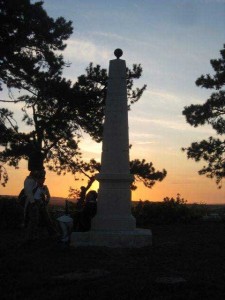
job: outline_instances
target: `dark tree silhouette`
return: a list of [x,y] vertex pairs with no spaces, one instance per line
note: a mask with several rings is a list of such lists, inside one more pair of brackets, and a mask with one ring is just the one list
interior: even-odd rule
[[[87,132],[95,141],[100,141],[102,137],[102,126],[104,115],[104,107],[107,88],[107,71],[99,66],[94,66],[91,62],[86,71],[86,73],[80,76],[75,84],[62,77],[63,68],[67,65],[59,51],[64,50],[66,46],[65,42],[72,32],[71,22],[67,22],[61,17],[55,20],[49,17],[42,6],[42,2],[31,4],[29,0],[13,1],[6,1],[0,0],[0,15],[1,19],[0,36],[0,79],[3,87],[8,89],[10,98],[0,100],[3,104],[11,102],[22,107],[23,119],[24,126],[19,127],[13,112],[4,107],[0,109],[0,145],[4,148],[0,153],[0,162],[8,164],[17,168],[20,160],[27,159],[33,153],[41,153],[42,157],[47,168],[60,174],[70,171],[74,173],[79,170],[81,154],[78,146],[82,131]],[[141,65],[133,65],[132,69],[127,69],[127,85],[129,105],[135,103],[140,98],[146,87],[145,85],[139,89],[133,87],[133,81],[141,76],[142,70]],[[19,91],[21,96],[16,97]]]
[[[156,171],[151,162],[147,163],[144,159],[140,160],[136,159],[131,161],[130,162],[130,173],[134,175],[134,181],[131,185],[131,190],[136,190],[138,182],[142,182],[146,188],[152,188],[157,181],[162,181],[166,177],[167,173],[165,169],[161,171]],[[69,191],[69,197],[79,198],[81,203],[84,201],[86,193],[89,190],[96,179],[96,174],[100,172],[101,164],[97,162],[92,158],[89,163],[85,162],[80,165],[79,173],[84,176],[87,180],[86,186],[82,186],[80,191],[71,187]],[[79,178],[74,178],[77,179]]]
[[64,50],[66,46],[64,42],[71,34],[73,29],[71,25],[71,21],[67,22],[61,17],[55,20],[49,17],[42,6],[43,2],[30,3],[30,0],[22,0],[18,1],[10,0],[0,0],[0,80],[6,84],[8,88],[24,88],[32,93],[35,82],[39,77],[45,78],[45,73],[60,74],[65,63],[61,55],[54,51]]
[[203,160],[208,164],[198,171],[200,175],[205,175],[210,178],[215,178],[218,187],[221,187],[222,180],[225,176],[225,142],[224,138],[225,130],[225,92],[224,88],[225,84],[225,44],[224,47],[220,52],[222,58],[210,60],[210,62],[215,72],[213,76],[210,75],[202,76],[196,80],[196,85],[202,87],[215,90],[204,104],[200,105],[193,105],[184,108],[183,113],[185,116],[187,121],[190,125],[195,127],[207,124],[211,125],[218,137],[211,137],[207,140],[203,140],[199,142],[193,142],[190,147],[182,149],[187,152],[187,157],[198,161]]

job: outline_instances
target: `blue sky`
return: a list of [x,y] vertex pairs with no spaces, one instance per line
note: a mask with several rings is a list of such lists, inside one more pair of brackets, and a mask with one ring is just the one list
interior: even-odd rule
[[[130,154],[132,158],[144,158],[148,161],[152,161],[157,170],[164,168],[168,171],[168,176],[162,183],[158,183],[152,190],[143,189],[139,188],[133,195],[133,200],[143,199],[160,200],[165,196],[175,196],[178,191],[183,197],[190,201],[217,202],[223,203],[225,194],[225,189],[218,190],[214,182],[197,174],[197,172],[203,164],[197,164],[193,161],[187,160],[186,155],[181,151],[181,147],[189,146],[191,142],[201,140],[215,133],[209,127],[193,128],[185,122],[182,112],[184,106],[204,102],[212,92],[200,88],[195,85],[195,80],[202,74],[213,73],[210,63],[210,59],[219,57],[219,52],[225,42],[225,0],[191,0],[187,1],[179,0],[142,0],[138,1],[132,0],[78,0],[44,0],[44,7],[49,15],[55,18],[61,16],[73,22],[74,32],[68,41],[64,56],[71,63],[71,67],[65,69],[64,75],[74,81],[82,74],[90,61],[108,69],[108,63],[110,59],[114,59],[113,51],[117,48],[121,48],[124,53],[122,58],[126,60],[128,67],[135,63],[141,63],[143,70],[143,77],[137,81],[137,87],[147,83],[147,90],[139,102],[132,106],[132,110],[129,114],[130,142],[133,146]],[[85,135],[81,146],[86,159],[93,158],[100,159],[101,145],[95,144]]]

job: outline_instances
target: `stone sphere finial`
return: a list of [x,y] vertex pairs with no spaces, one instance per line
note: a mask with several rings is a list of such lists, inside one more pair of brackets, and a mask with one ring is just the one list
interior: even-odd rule
[[123,51],[122,50],[118,48],[118,50],[117,48],[114,52],[114,54],[117,58],[118,59],[123,55]]

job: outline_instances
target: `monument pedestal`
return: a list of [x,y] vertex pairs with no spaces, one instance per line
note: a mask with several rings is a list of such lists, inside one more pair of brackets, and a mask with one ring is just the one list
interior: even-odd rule
[[152,245],[152,235],[150,230],[146,229],[135,229],[129,231],[123,230],[125,231],[114,231],[110,230],[102,231],[75,232],[72,233],[71,240],[71,246],[77,247],[98,246],[103,246],[113,248],[140,248],[146,246]]

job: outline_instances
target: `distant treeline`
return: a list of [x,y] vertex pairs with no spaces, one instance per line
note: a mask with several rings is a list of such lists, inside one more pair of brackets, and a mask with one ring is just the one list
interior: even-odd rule
[[144,201],[140,201],[132,206],[132,215],[136,218],[136,222],[138,227],[147,227],[152,224],[163,224],[182,223],[186,223],[194,221],[199,220],[205,215],[207,214],[207,206],[202,204],[198,204],[188,205],[185,203],[180,203],[176,201],[170,200],[169,201],[157,202]]
[[[178,195],[176,198],[170,198],[166,197],[162,202],[156,202],[144,201],[132,202],[132,214],[136,219],[137,227],[147,227],[153,224],[163,224],[188,223],[198,221],[208,214],[213,213],[217,213],[224,218],[225,212],[225,205],[219,205],[193,204],[189,204]],[[0,196],[0,228],[19,228],[23,222],[23,209],[16,201],[17,197],[6,197]],[[58,204],[49,206],[49,211],[53,218],[53,220],[56,216],[57,209],[59,208],[59,202]],[[71,215],[76,219],[76,205],[74,202],[70,202]],[[61,210],[63,207],[64,201],[62,201]],[[52,204],[54,204],[53,200]]]

